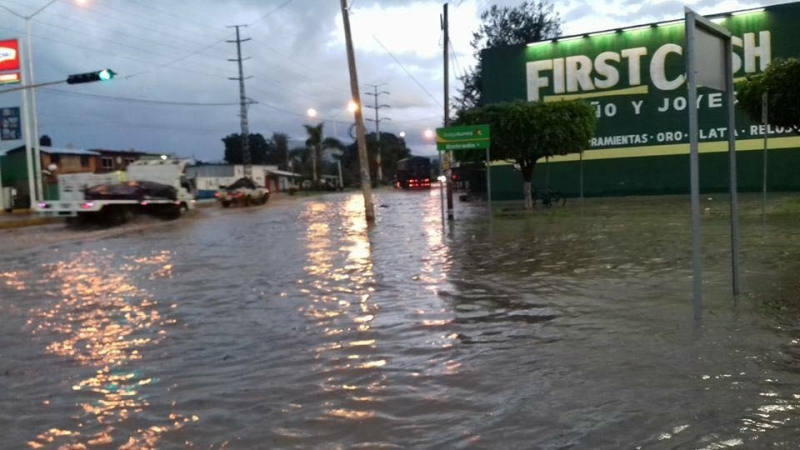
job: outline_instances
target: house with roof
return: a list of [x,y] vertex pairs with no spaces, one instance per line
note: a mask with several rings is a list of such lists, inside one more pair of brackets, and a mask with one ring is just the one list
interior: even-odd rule
[[125,170],[130,163],[148,157],[160,157],[161,154],[155,154],[131,149],[131,150],[90,149],[99,154],[99,166],[95,172],[101,173]]
[[[5,205],[6,209],[15,208],[28,208],[31,200],[27,160],[25,147],[21,146],[7,151],[0,159],[0,177],[3,189],[9,188],[16,192],[13,196],[12,205]],[[100,162],[100,153],[89,150],[74,148],[59,148],[40,145],[41,163],[40,167],[45,170],[52,165],[56,165],[58,174],[89,172],[97,172]],[[57,190],[55,177],[49,176],[42,176],[44,187],[43,191],[45,198],[51,198]]]
[[[40,149],[43,191],[44,199],[54,199],[57,195],[57,174],[86,173],[103,173],[124,170],[134,161],[145,158],[162,156],[158,154],[134,150],[86,149],[75,148],[69,145],[65,148],[52,147],[49,136],[42,136],[40,140]],[[4,209],[21,208],[27,208],[30,204],[27,158],[24,145],[6,151],[5,155],[0,155],[0,179],[2,183],[4,204]],[[52,175],[48,169],[51,165],[55,165],[57,169]]]
[[[244,166],[240,164],[200,164],[186,167],[187,177],[195,179],[197,189],[196,194],[198,199],[213,198],[215,192],[219,190],[221,186],[228,186],[244,176]],[[299,174],[278,170],[276,165],[251,165],[251,174],[253,181],[260,186],[266,187],[273,192],[280,192],[299,187],[299,182],[303,177]]]

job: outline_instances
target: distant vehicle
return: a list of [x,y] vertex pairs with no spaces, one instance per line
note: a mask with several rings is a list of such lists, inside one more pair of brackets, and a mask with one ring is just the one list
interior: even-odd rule
[[222,187],[215,193],[215,197],[223,207],[261,205],[266,204],[270,197],[270,193],[269,189],[258,185],[251,178],[240,178],[232,184],[226,187]]
[[187,211],[195,208],[195,191],[192,179],[187,179],[184,173],[188,160],[169,159],[135,160],[123,171],[102,174],[84,173],[58,175],[58,200],[43,201],[34,206],[35,211],[43,216],[63,217],[70,223],[89,221],[108,222],[118,224],[124,223],[138,214],[146,214],[169,218],[177,218]]
[[429,158],[417,156],[413,156],[408,158],[402,159],[397,162],[397,170],[395,178],[395,186],[403,190],[420,189],[430,189],[431,185],[431,162]]

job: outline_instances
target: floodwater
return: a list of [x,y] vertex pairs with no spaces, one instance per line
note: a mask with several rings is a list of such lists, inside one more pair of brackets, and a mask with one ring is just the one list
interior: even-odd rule
[[800,441],[800,230],[797,197],[775,195],[762,222],[758,197],[742,198],[742,295],[734,301],[731,290],[727,205],[722,198],[703,199],[704,318],[693,320],[688,198],[592,199],[526,215],[497,206],[497,217],[488,221],[485,203],[456,203],[456,221],[443,227],[437,189],[429,192],[379,191],[375,196],[377,224],[366,227],[360,193],[333,194],[239,210],[205,209],[176,222],[127,226],[120,229],[76,231],[54,225],[3,233],[0,243],[0,448],[170,448],[347,449],[351,448],[532,449],[665,449],[798,448]]

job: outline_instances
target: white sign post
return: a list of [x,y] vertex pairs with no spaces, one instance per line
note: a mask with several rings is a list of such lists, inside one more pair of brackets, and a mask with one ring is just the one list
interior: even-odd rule
[[698,131],[697,90],[698,85],[727,92],[728,121],[730,208],[732,283],[734,296],[739,293],[738,228],[738,209],[735,142],[736,138],[734,94],[732,66],[732,41],[730,31],[697,14],[689,8],[685,7],[686,68],[687,72],[690,148],[690,172],[692,223],[693,288],[695,318],[699,320],[702,316],[702,285],[700,223]]

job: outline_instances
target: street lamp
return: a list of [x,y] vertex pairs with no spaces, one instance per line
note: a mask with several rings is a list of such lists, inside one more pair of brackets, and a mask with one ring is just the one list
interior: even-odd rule
[[[444,193],[443,189],[444,185],[447,180],[446,176],[442,175],[442,153],[438,151],[439,155],[439,171],[440,175],[436,178],[439,182],[440,198],[442,221],[443,225],[445,220],[444,197]],[[423,134],[425,141],[429,141],[435,138],[435,132],[429,128],[424,130]]]
[[[312,165],[312,177],[313,175],[312,182],[316,185],[317,177],[316,148],[310,148]],[[312,119],[316,117],[317,111],[310,107],[307,111],[307,115]],[[322,139],[322,136],[319,137]]]

